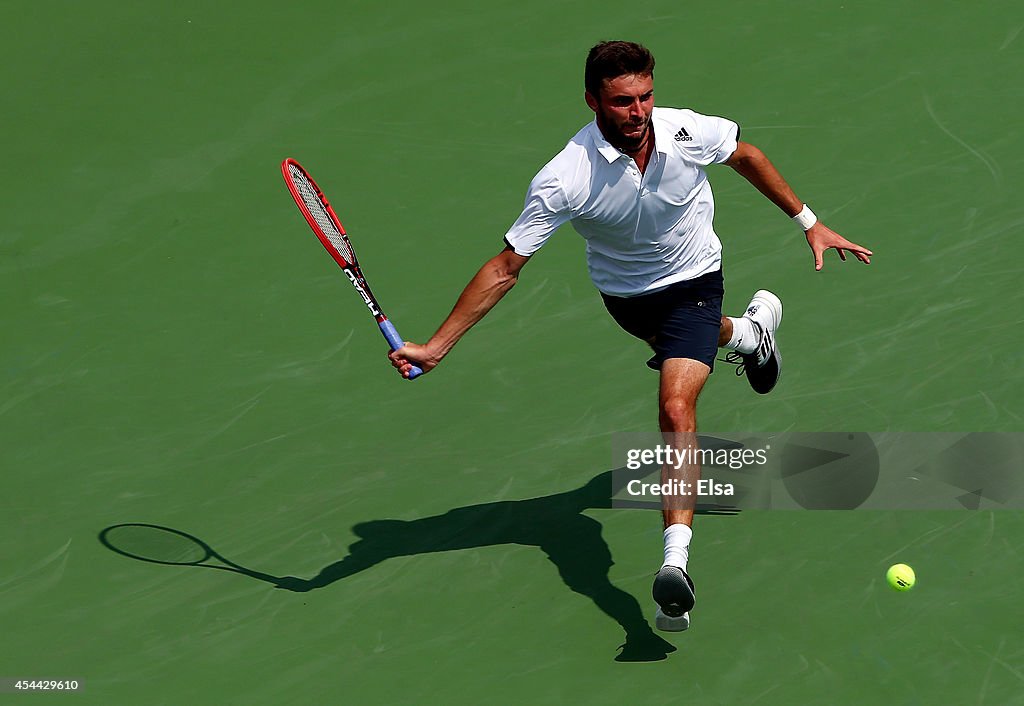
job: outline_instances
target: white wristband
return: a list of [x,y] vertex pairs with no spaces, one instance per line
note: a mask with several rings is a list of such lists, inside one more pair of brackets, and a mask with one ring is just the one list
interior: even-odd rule
[[811,209],[804,203],[802,211],[792,218],[793,222],[795,223],[805,232],[815,225],[818,219]]

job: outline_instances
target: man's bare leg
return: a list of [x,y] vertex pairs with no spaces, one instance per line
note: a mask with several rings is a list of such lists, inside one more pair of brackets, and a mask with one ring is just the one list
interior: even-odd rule
[[697,449],[696,426],[696,402],[710,372],[708,365],[692,359],[672,358],[662,362],[659,396],[659,420],[663,440],[674,454],[662,468],[662,485],[669,484],[673,492],[662,495],[665,545],[665,561],[655,580],[653,594],[659,606],[655,623],[659,629],[673,631],[685,630],[689,624],[689,613],[694,601],[693,583],[685,572],[701,464],[695,454]]
[[[680,452],[696,447],[696,401],[711,371],[707,365],[695,360],[679,358],[665,360],[662,365],[659,395],[659,423],[664,442]],[[691,526],[695,504],[696,481],[701,477],[699,464],[688,463],[663,465],[662,474],[662,484],[673,480],[687,484],[681,488],[694,490],[691,494],[674,494],[663,499],[663,516],[665,528],[678,524]]]

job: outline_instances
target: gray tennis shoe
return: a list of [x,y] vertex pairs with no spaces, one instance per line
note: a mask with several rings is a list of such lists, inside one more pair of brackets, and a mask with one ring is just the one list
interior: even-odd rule
[[678,567],[666,565],[660,569],[655,579],[652,591],[653,598],[658,605],[655,617],[655,624],[659,630],[675,632],[686,630],[690,624],[689,613],[695,603],[695,594],[693,581],[684,570]]

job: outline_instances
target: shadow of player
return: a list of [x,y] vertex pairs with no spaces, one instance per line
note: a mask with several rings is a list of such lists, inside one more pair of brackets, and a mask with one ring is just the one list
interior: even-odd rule
[[[456,508],[443,514],[409,521],[395,520],[375,520],[357,524],[352,528],[360,539],[349,546],[349,556],[325,567],[313,578],[282,577],[275,582],[279,588],[300,592],[318,589],[372,567],[389,558],[505,544],[539,547],[556,567],[563,581],[571,590],[592,600],[596,606],[624,628],[626,640],[616,661],[654,661],[663,659],[676,648],[653,632],[636,598],[611,584],[608,573],[613,561],[608,546],[601,536],[601,523],[581,513],[587,509],[610,508],[613,494],[613,470],[597,476],[580,488],[539,498],[495,502]],[[737,514],[735,509],[698,505],[697,512],[703,514]]]

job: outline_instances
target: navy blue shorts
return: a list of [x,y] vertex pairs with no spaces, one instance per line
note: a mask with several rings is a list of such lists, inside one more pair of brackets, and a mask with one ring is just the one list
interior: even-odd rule
[[602,294],[606,308],[618,324],[631,335],[653,344],[655,355],[648,363],[649,367],[660,369],[661,362],[670,358],[685,358],[699,361],[713,368],[718,349],[724,282],[721,269],[693,279],[676,283],[655,292],[631,297],[616,297]]

